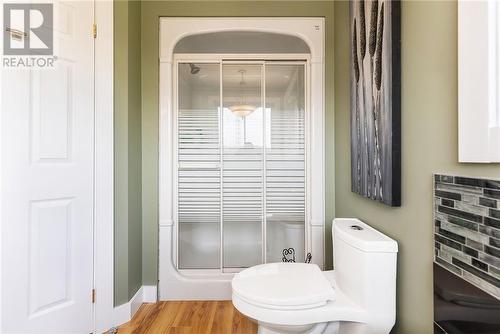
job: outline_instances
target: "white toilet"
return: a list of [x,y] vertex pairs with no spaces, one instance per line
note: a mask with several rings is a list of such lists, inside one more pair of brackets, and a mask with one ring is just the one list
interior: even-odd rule
[[294,333],[315,334],[319,333],[332,334],[336,333],[347,334],[388,334],[395,324],[396,282],[396,266],[398,246],[395,241],[356,219],[335,219],[332,226],[333,239],[334,271],[321,271],[317,265],[300,263],[273,263],[260,265],[246,269],[235,275],[232,284],[232,298],[234,306],[243,314],[257,321],[260,334],[277,334]]

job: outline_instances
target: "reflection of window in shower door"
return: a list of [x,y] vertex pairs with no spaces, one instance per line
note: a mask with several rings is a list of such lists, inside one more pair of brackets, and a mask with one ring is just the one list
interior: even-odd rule
[[297,261],[304,261],[305,233],[305,69],[304,63],[282,63],[246,62],[241,64],[227,63],[222,64],[222,77],[220,63],[179,63],[178,68],[178,177],[177,181],[178,195],[178,265],[180,269],[242,268],[261,263],[281,261],[283,248],[295,248]]

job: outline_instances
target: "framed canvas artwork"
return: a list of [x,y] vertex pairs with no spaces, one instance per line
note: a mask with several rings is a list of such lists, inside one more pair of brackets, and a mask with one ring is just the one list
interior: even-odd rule
[[350,0],[350,33],[351,45],[350,78],[351,153],[351,185],[352,191],[362,196],[393,206],[401,206],[401,146],[400,51],[400,0]]

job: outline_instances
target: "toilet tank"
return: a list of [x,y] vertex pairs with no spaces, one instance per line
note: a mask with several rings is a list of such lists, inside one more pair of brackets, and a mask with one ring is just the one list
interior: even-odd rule
[[335,219],[332,225],[334,265],[337,288],[351,300],[366,310],[368,314],[381,320],[395,320],[396,292],[396,267],[398,247],[397,242],[357,219]]

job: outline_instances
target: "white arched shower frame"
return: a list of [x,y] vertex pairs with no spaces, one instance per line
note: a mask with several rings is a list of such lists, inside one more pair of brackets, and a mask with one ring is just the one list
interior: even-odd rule
[[308,241],[313,257],[313,262],[323,268],[324,264],[325,197],[324,118],[325,114],[324,101],[324,18],[262,18],[178,18],[162,17],[160,21],[160,43],[159,128],[159,287],[159,300],[194,299],[231,299],[231,290],[230,281],[233,274],[221,273],[208,274],[203,272],[186,275],[179,273],[173,261],[174,213],[174,171],[173,160],[174,148],[172,144],[174,131],[173,86],[173,68],[174,48],[181,39],[193,35],[221,32],[236,31],[261,32],[295,36],[303,40],[310,49],[309,71],[310,75],[310,115],[308,152],[309,184],[307,195],[309,199],[308,210],[310,216],[305,218],[310,232]]

